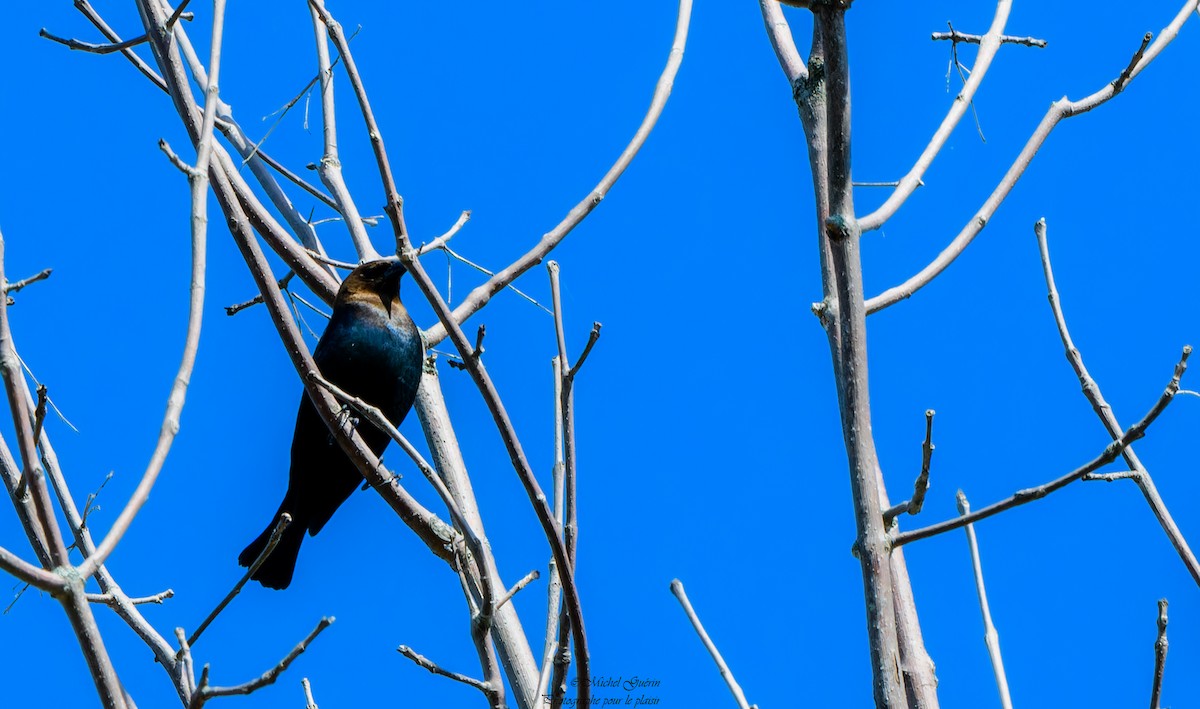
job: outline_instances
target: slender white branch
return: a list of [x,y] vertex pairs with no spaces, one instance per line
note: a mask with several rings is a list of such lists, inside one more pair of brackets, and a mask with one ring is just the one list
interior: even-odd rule
[[[1034,228],[1039,247],[1050,305],[1068,360],[1081,384],[1081,390],[1110,436],[1115,439],[1121,436],[1123,430],[1112,408],[1105,399],[1098,384],[1091,375],[1084,363],[1082,355],[1073,340],[1068,329],[1054,277],[1049,253],[1046,221],[1040,218]],[[1170,541],[1196,583],[1200,585],[1200,564],[1159,493],[1153,479],[1130,445],[1121,452],[1129,468],[1127,472],[1105,475],[1089,475],[1088,480],[1128,478],[1135,482]]]
[[[675,35],[667,63],[659,79],[648,111],[633,138],[617,160],[592,191],[568,213],[562,221],[543,236],[535,246],[507,267],[498,272],[486,282],[473,290],[453,311],[453,319],[460,324],[484,306],[490,299],[518,277],[538,263],[599,205],[642,147],[660,116],[672,91],[674,81],[682,61],[686,44],[693,0],[680,0]],[[448,335],[445,326],[439,322],[425,332],[430,346],[435,346]]]
[[79,573],[85,578],[91,576],[113,551],[148,498],[170,450],[180,426],[180,418],[198,349],[204,303],[208,217],[207,208],[210,157],[213,149],[213,130],[219,98],[218,80],[220,63],[225,0],[214,0],[210,61],[205,103],[194,171],[189,177],[192,201],[192,262],[188,322],[183,356],[168,399],[167,408],[153,454],[133,495],[96,549],[79,567]]
[[743,691],[717,648],[707,633],[692,606],[687,596],[682,582],[678,579],[674,579],[670,585],[671,591],[677,598],[693,627],[714,660],[723,678],[726,682],[740,709],[752,709],[752,705],[747,702]]
[[1165,667],[1165,661],[1168,649],[1167,629],[1168,623],[1168,603],[1166,598],[1158,600],[1158,616],[1157,623],[1158,631],[1155,646],[1155,664],[1151,692],[1151,700],[1150,705],[1151,709],[1159,709],[1162,685]]
[[338,205],[338,210],[344,217],[352,240],[361,261],[375,260],[380,257],[370,241],[356,205],[343,179],[337,141],[336,110],[334,98],[334,79],[329,52],[327,27],[315,5],[310,7],[315,35],[319,70],[324,144],[324,153],[320,161],[318,172],[321,179]]
[[[1146,49],[1128,71],[1121,74],[1125,79],[1121,86],[1116,79],[1094,93],[1080,100],[1072,101],[1066,97],[1054,102],[1000,182],[978,211],[953,240],[930,264],[901,284],[888,289],[865,302],[868,314],[876,312],[907,298],[929,283],[956,259],[983,229],[1021,177],[1054,128],[1064,119],[1090,111],[1115,97],[1123,87],[1135,78],[1174,40],[1183,24],[1200,4],[1200,0],[1188,0],[1174,19]],[[859,222],[866,228],[877,226],[878,219],[870,215]]]
[[809,75],[807,66],[797,50],[790,27],[777,0],[759,0],[760,8],[768,36],[783,71],[793,89],[807,81]]
[[[973,524],[967,524],[965,528],[974,575],[975,583],[985,630],[985,641],[994,673],[1002,709],[1013,709],[1000,649],[999,636],[992,620],[984,582],[976,535]],[[970,505],[964,493],[960,490],[956,494],[957,507],[960,515],[970,514]]]
[[1012,0],[999,0],[990,28],[980,41],[980,46],[968,78],[936,132],[910,171],[900,180],[900,184],[880,207],[859,221],[860,228],[864,232],[880,228],[896,212],[919,186],[925,173],[941,150],[969,107],[993,60],[1002,43],[1003,32],[1012,7]]
[[421,246],[418,250],[418,255],[423,255],[431,251],[442,248],[464,226],[471,216],[471,210],[464,210],[456,221],[449,230],[429,243]]

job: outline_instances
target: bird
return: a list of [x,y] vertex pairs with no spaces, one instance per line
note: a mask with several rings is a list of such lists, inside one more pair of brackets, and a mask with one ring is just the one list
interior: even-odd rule
[[[398,427],[414,403],[424,362],[424,346],[421,334],[400,299],[399,286],[406,269],[398,259],[378,259],[359,265],[344,280],[336,295],[330,319],[312,355],[322,376],[337,387],[379,409],[392,424]],[[290,585],[304,534],[316,535],[363,480],[355,464],[345,454],[306,393],[301,396],[290,453],[290,468],[286,493],[269,526],[238,556],[239,565],[249,568],[265,548],[283,512],[290,514],[291,520],[273,551],[251,577],[270,589],[285,589]],[[357,430],[368,447],[379,457],[390,442],[390,435],[366,421]]]

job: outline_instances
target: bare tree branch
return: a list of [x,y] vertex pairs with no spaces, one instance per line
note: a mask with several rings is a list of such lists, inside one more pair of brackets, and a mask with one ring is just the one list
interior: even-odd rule
[[748,703],[742,689],[717,648],[707,633],[687,596],[682,582],[678,579],[674,579],[670,585],[671,591],[677,598],[689,620],[716,664],[722,677],[726,682],[740,709],[751,709],[756,706]]
[[926,432],[925,439],[922,445],[922,465],[918,476],[914,482],[914,491],[911,498],[892,507],[884,512],[884,519],[885,525],[890,526],[895,517],[906,512],[911,515],[916,515],[921,511],[929,486],[929,474],[932,453],[935,447],[931,439],[934,410],[930,409],[925,412],[926,420]]
[[42,28],[39,32],[39,36],[63,45],[72,50],[76,50],[103,55],[128,49],[146,42],[149,38],[145,35],[117,43],[99,44],[86,42],[74,39],[59,37]]
[[[230,306],[225,307],[226,313],[229,317],[235,315],[239,312],[254,305],[263,303],[263,298],[261,294],[249,300]],[[277,281],[278,287],[282,290],[286,290],[289,282],[295,275],[295,271],[289,271],[286,275]]]
[[[692,0],[680,0],[676,31],[666,66],[659,79],[648,111],[634,137],[610,169],[592,191],[568,213],[562,221],[542,237],[538,244],[486,282],[473,290],[453,311],[454,322],[461,323],[484,306],[496,294],[522,274],[537,264],[599,205],[642,147],[661,114],[673,87],[673,83],[682,61],[690,20]],[[426,335],[430,346],[434,346],[448,336],[444,324],[436,324],[427,330]]]
[[[154,654],[155,660],[167,673],[182,701],[186,703],[191,691],[187,682],[188,676],[181,665],[176,660],[175,651],[163,636],[143,617],[131,598],[125,593],[105,566],[101,564],[94,575],[109,606],[146,644]],[[74,546],[86,556],[94,552],[95,545],[88,529],[86,515],[90,508],[87,504],[82,515],[79,510],[68,488],[54,448],[47,434],[44,430],[38,442],[48,478],[57,496],[60,507],[74,536]],[[94,493],[89,496],[89,502],[94,499]]]
[[[332,397],[308,378],[308,374],[317,370],[284,301],[260,247],[249,227],[255,213],[243,211],[262,208],[241,194],[249,190],[238,176],[227,155],[217,151],[220,166],[211,166],[210,170],[216,195],[229,224],[232,235],[248,264],[286,349],[320,415],[356,466],[374,484],[383,484],[385,477],[378,460],[353,432],[346,432],[338,423],[338,409]],[[445,546],[447,539],[444,534],[448,527],[420,505],[399,486],[386,486],[379,490],[389,504],[435,555],[446,560],[452,556]],[[166,79],[174,88],[170,94],[176,102],[176,108],[194,143],[199,141],[199,115],[183,89],[187,82],[175,45],[155,40],[151,44]],[[162,26],[161,10],[152,2],[139,0],[144,22],[151,26]],[[298,262],[310,268],[317,265],[313,259],[293,244],[302,257]],[[327,272],[318,269],[317,273],[329,277]]]
[[451,679],[475,688],[487,695],[493,690],[487,683],[459,673],[444,669],[432,661],[416,652],[406,645],[402,645],[397,648],[398,652],[418,665],[432,673]]
[[[556,672],[565,673],[566,658],[559,651],[560,645],[565,644],[560,627],[562,592],[562,585],[556,561],[552,556],[548,563],[548,574],[546,623],[541,668],[538,680],[537,698],[549,697],[552,675]],[[563,433],[561,422],[563,409],[563,379],[561,375],[560,357],[556,355],[552,360],[554,392],[553,442],[554,462],[552,473],[554,518],[561,528],[564,522],[565,472]],[[555,701],[560,702],[565,688],[556,683],[551,703],[552,707]],[[555,670],[561,664],[563,669]]]
[[1150,709],[1159,709],[1162,684],[1166,657],[1168,649],[1167,631],[1168,619],[1168,603],[1166,599],[1161,599],[1157,602],[1158,608],[1157,626],[1158,630],[1155,646],[1155,664],[1151,692]]
[[436,249],[440,249],[464,226],[471,216],[471,210],[464,210],[451,228],[447,231],[429,243],[421,246],[418,251],[418,255],[423,255]]
[[[290,268],[298,274],[309,288],[326,302],[332,302],[338,284],[329,271],[321,268],[297,246],[252,194],[228,154],[220,145],[214,144],[213,149],[227,180],[236,187],[238,200],[249,216],[254,227]],[[274,203],[307,248],[321,251],[321,246],[312,229],[298,213],[276,183],[262,168],[264,162],[281,169],[278,163],[260,150],[250,158],[249,167]],[[215,123],[239,151],[248,155],[252,147],[239,126],[226,114]],[[207,87],[206,71],[192,51],[186,34],[178,24],[174,29],[180,47],[188,56],[190,67],[197,81]],[[119,42],[120,38],[86,0],[76,0],[75,5],[110,41]],[[151,82],[170,95],[167,83],[131,50],[127,49],[121,51]],[[181,100],[180,106],[191,98],[180,93],[177,97]]]
[[266,545],[249,567],[242,577],[193,632],[186,642],[189,647],[194,646],[204,631],[239,593],[244,586],[254,575],[274,550],[286,529],[292,521],[290,513],[284,512],[280,516],[278,521],[273,529]]
[[[1012,705],[999,643],[999,636],[992,619],[982,572],[979,550],[973,524],[967,524],[964,528],[966,532],[979,602],[985,630],[985,640],[997,686],[1002,709],[1012,709]],[[970,505],[964,493],[960,489],[956,496],[959,515],[969,515]]]
[[17,292],[29,285],[36,282],[47,279],[52,273],[52,268],[46,268],[34,275],[11,283],[5,283],[3,289],[6,294]]
[[[985,36],[962,33],[952,29],[950,32],[933,32],[930,38],[935,41],[948,40],[956,44],[958,43],[981,44]],[[1029,36],[1023,37],[1003,35],[998,40],[1003,44],[1016,44],[1030,47],[1045,48],[1047,44],[1046,40]]]
[[[430,357],[426,362],[415,405],[436,469],[452,496],[458,509],[470,526],[482,540],[486,535],[480,511],[443,395],[434,359]],[[520,620],[512,604],[498,605],[491,621],[499,658],[503,665],[518,706],[529,709],[537,705],[537,689],[538,669]],[[488,565],[490,575],[498,586],[504,584],[491,553],[477,560]],[[482,580],[477,577],[468,579],[474,586],[476,596],[481,597]],[[468,577],[475,569],[472,565],[464,569]],[[472,596],[468,595],[468,602],[472,603]]]
[[[901,284],[893,287],[867,300],[866,305],[868,314],[876,312],[907,298],[929,283],[956,259],[983,229],[1021,177],[1054,128],[1064,119],[1085,113],[1105,103],[1118,94],[1116,80],[1089,96],[1074,102],[1065,97],[1054,102],[1000,182],[978,211],[951,242],[930,264]],[[1129,70],[1126,82],[1131,81],[1146,68],[1177,35],[1184,22],[1200,4],[1200,0],[1188,0],[1178,14]],[[864,229],[874,228],[882,224],[891,213],[885,211],[893,198],[889,198],[888,202],[874,213],[859,221]]]
[[210,698],[239,695],[248,695],[261,688],[273,684],[295,659],[307,649],[317,636],[334,622],[335,618],[330,616],[321,619],[317,626],[301,641],[277,664],[257,678],[238,685],[224,687],[220,686],[212,686],[207,683],[208,665],[205,665],[201,680],[189,705],[189,709],[200,709]]
[[504,606],[507,603],[521,590],[530,583],[540,577],[539,571],[535,569],[528,574],[510,588],[500,599],[496,605],[497,609]]
[[[1048,298],[1066,355],[1082,386],[1082,391],[1111,437],[1115,439],[1120,436],[1122,428],[1111,407],[1104,398],[1097,383],[1089,373],[1067,327],[1051,265],[1045,219],[1039,219],[1034,228],[1038,243],[1048,292]],[[1124,476],[1134,480],[1158,521],[1196,583],[1200,585],[1200,564],[1168,509],[1150,475],[1132,448],[1128,446],[1121,452],[1129,468],[1129,474]]]
[[361,220],[359,211],[342,176],[341,165],[337,142],[336,115],[332,66],[329,55],[326,24],[316,4],[311,4],[311,11],[315,34],[319,70],[324,144],[324,153],[319,164],[318,174],[338,205],[338,212],[345,216],[345,222],[361,262],[378,259],[379,255],[372,245]]
[[[50,562],[60,574],[36,568],[4,549],[0,549],[0,568],[31,585],[51,591],[62,605],[78,641],[102,704],[107,709],[122,709],[126,708],[125,697],[85,596],[83,580],[88,576],[74,573],[49,494],[33,431],[29,390],[20,368],[9,323],[6,302],[0,301],[0,369],[20,449],[23,466],[22,481],[32,499],[32,507],[40,527],[40,538],[46,542]],[[4,239],[0,233],[0,283],[4,283]]]
[[147,499],[169,452],[180,425],[179,421],[199,344],[204,300],[207,241],[207,197],[209,185],[208,170],[214,142],[213,131],[218,100],[218,80],[224,19],[224,0],[214,0],[209,76],[199,140],[197,144],[197,162],[193,173],[189,175],[192,201],[192,267],[187,332],[182,360],[168,399],[168,405],[152,457],[135,492],[95,551],[79,567],[80,575],[90,577],[112,552]]
[[1086,464],[1055,480],[1037,487],[1020,490],[1010,497],[953,520],[949,520],[923,528],[898,534],[893,539],[893,547],[899,547],[905,544],[952,530],[1041,498],[1066,486],[1116,459],[1129,444],[1144,436],[1147,428],[1169,405],[1178,391],[1180,380],[1186,368],[1186,362],[1192,350],[1191,346],[1185,346],[1180,360],[1176,366],[1174,375],[1165,390],[1147,414],[1106,447],[1101,454]]
[[1134,54],[1126,68],[1121,73],[1112,83],[1114,94],[1119,93],[1124,89],[1132,77],[1134,70],[1142,59],[1149,44],[1153,37],[1153,32],[1147,32],[1143,37],[1140,47]]
[[[946,116],[910,171],[900,180],[900,184],[884,203],[873,212],[858,221],[862,232],[878,229],[894,215],[921,183],[922,178],[970,106],[977,91],[987,73],[1002,42],[1003,32],[1011,10],[1012,0],[999,0],[991,26],[980,42],[980,47],[969,75],[961,91],[955,98]],[[868,313],[872,310],[868,301]]]
[[827,185],[828,199],[821,236],[828,258],[823,287],[826,301],[832,305],[834,326],[826,329],[834,364],[844,441],[847,454],[857,535],[855,543],[862,575],[875,700],[880,707],[900,707],[908,702],[896,652],[899,645],[894,588],[887,531],[882,518],[883,497],[878,458],[872,436],[860,243],[860,234],[854,215],[850,159],[851,109],[848,49],[843,7],[814,6],[814,35],[820,34],[825,67],[826,99],[824,104],[826,161],[814,167],[814,179]]
[[301,681],[306,700],[306,709],[319,709],[314,698],[308,678],[304,677]]
[[808,69],[797,49],[789,26],[783,15],[779,2],[775,0],[759,0],[760,8],[769,39],[783,71],[794,91],[809,79]]
[[[513,426],[482,360],[470,357],[472,349],[464,334],[418,259],[409,239],[403,216],[403,207],[387,157],[386,149],[353,57],[341,27],[325,9],[323,0],[310,0],[310,5],[321,18],[344,59],[344,65],[353,87],[366,123],[386,196],[385,210],[391,219],[401,259],[454,341],[486,403],[508,451],[512,464],[524,486],[558,562],[564,583],[566,602],[572,617],[572,625],[581,676],[589,676],[587,647],[580,602],[561,531],[549,511],[545,497],[519,443]],[[582,681],[578,686],[580,706],[590,702],[590,684]],[[682,0],[683,4],[689,4],[691,0]]]
[[65,593],[66,583],[64,579],[53,573],[32,565],[6,549],[0,547],[0,570],[7,572],[19,580],[34,587],[52,594]]
[[[131,605],[154,604],[163,604],[165,600],[174,597],[174,592],[171,588],[151,596],[139,597],[127,597],[126,599]],[[118,597],[111,593],[93,594],[90,593],[86,595],[88,602],[102,604],[110,606],[116,606],[119,602]]]

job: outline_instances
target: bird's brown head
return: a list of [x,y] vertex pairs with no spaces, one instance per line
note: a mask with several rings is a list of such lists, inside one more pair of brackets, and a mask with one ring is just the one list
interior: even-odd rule
[[402,262],[395,258],[372,261],[359,265],[343,281],[337,295],[337,303],[357,301],[368,302],[374,305],[380,305],[391,314],[393,303],[400,303],[399,283],[406,270]]

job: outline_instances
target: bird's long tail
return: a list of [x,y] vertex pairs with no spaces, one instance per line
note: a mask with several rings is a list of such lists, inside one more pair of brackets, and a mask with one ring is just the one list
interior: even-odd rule
[[[281,590],[287,588],[292,579],[299,552],[307,527],[303,521],[294,519],[283,532],[276,546],[251,578],[261,583],[264,587]],[[269,526],[239,554],[238,563],[244,567],[250,567],[266,547],[279,518],[278,512]]]

